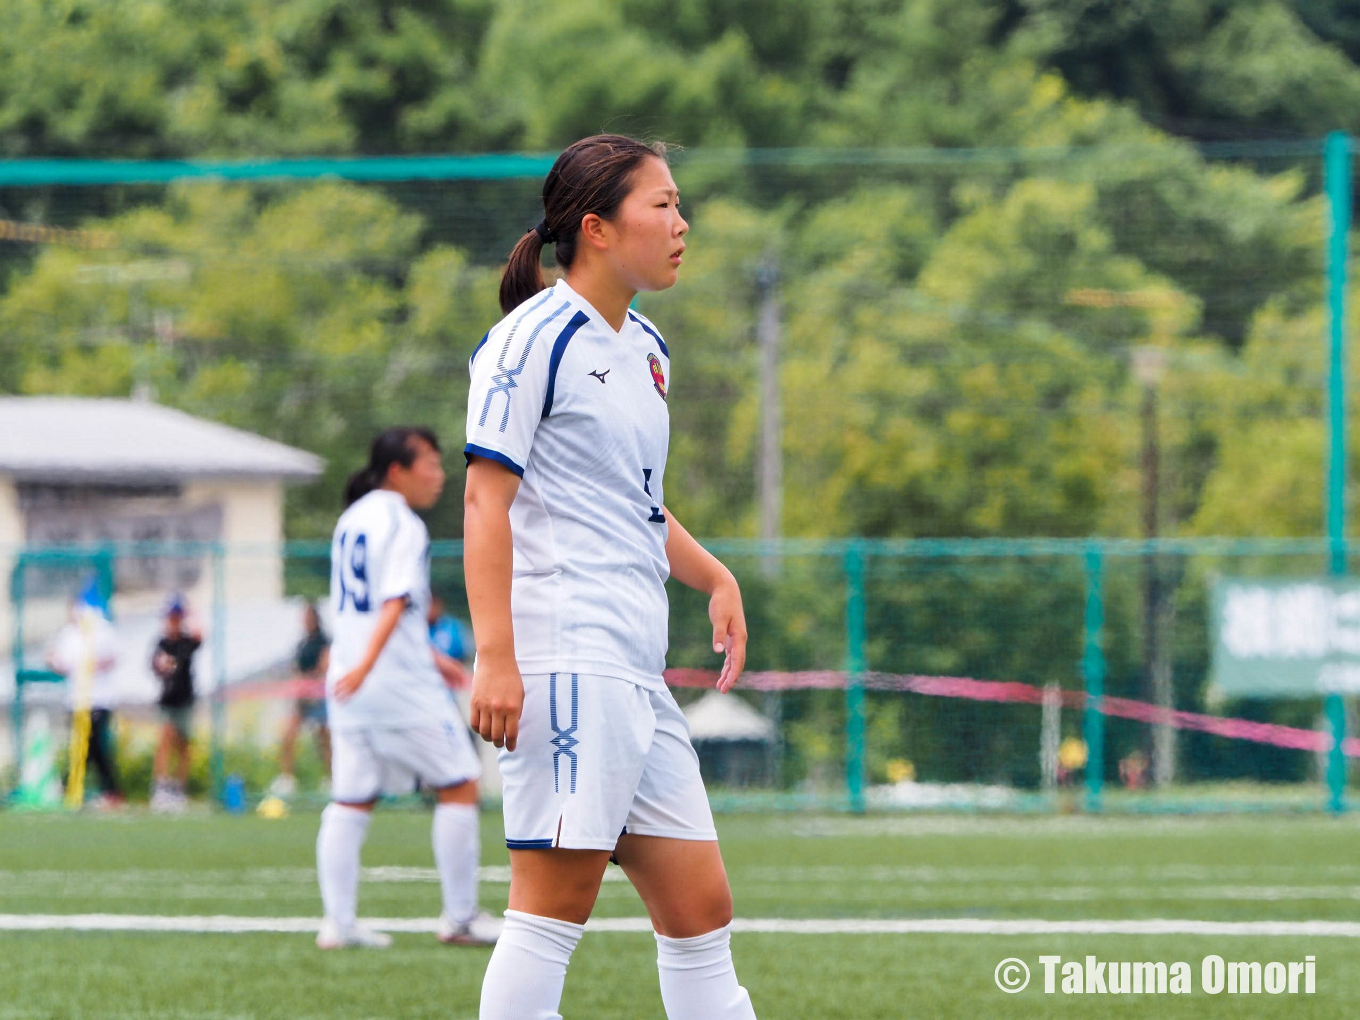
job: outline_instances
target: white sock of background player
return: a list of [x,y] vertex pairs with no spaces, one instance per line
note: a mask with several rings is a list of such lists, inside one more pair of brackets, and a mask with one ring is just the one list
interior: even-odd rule
[[354,925],[356,918],[361,849],[369,826],[371,812],[333,802],[324,809],[317,841],[317,859],[318,879],[326,917],[336,922],[342,931]]
[[479,813],[477,806],[469,804],[436,804],[432,826],[432,841],[435,860],[441,884],[444,915],[455,925],[467,922],[478,912],[478,868],[480,856]]

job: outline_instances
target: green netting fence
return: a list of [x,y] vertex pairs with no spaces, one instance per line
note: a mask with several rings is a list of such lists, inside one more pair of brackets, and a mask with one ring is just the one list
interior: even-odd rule
[[[1318,749],[1345,728],[1343,701],[1225,702],[1208,680],[1207,594],[1211,577],[1343,574],[1348,448],[1350,139],[1203,146],[1152,136],[1064,149],[684,151],[673,162],[692,228],[681,285],[638,301],[666,334],[673,354],[672,453],[666,479],[669,509],[730,557],[746,588],[753,635],[748,731],[765,735],[704,759],[719,803],[872,806],[1301,806],[1340,805],[1345,754]],[[212,163],[0,162],[0,393],[131,397],[176,407],[322,455],[321,477],[290,489],[281,507],[286,550],[228,542],[221,513],[194,483],[132,471],[97,484],[36,470],[14,472],[12,618],[30,621],[14,645],[20,670],[64,614],[63,597],[95,553],[106,558],[120,620],[143,622],[170,586],[192,591],[224,646],[205,660],[214,740],[199,769],[206,789],[239,772],[257,793],[271,769],[279,707],[294,695],[281,666],[252,659],[286,603],[324,588],[325,547],[342,484],[377,429],[401,420],[432,424],[453,452],[461,444],[468,353],[495,319],[499,264],[538,213],[537,188],[551,156],[510,156]],[[704,609],[689,592],[675,592],[672,667],[705,669]],[[457,609],[461,588],[456,543],[437,544],[436,584]],[[428,519],[437,539],[461,535],[461,501],[447,497]],[[701,697],[699,674],[676,674],[685,704]],[[157,546],[189,533],[199,544]]]
[[[730,540],[709,543],[742,581],[751,636],[747,680],[723,713],[711,705],[715,664],[704,598],[673,583],[669,681],[691,718],[714,803],[721,808],[887,810],[1321,810],[1330,803],[1326,777],[1332,737],[1321,694],[1283,702],[1229,697],[1215,688],[1210,662],[1210,589],[1219,577],[1308,577],[1325,572],[1330,546],[1321,540],[1007,541],[791,541],[771,543]],[[39,662],[76,590],[95,572],[113,584],[111,607],[120,638],[123,733],[129,762],[147,751],[156,720],[149,660],[164,592],[149,578],[188,580],[189,605],[208,636],[197,665],[200,790],[218,794],[227,775],[240,775],[250,796],[263,796],[277,770],[279,736],[297,698],[316,693],[299,686],[292,663],[305,599],[324,597],[329,578],[329,549],[316,543],[234,548],[192,542],[33,549],[13,560],[14,634],[21,670]],[[455,618],[467,619],[459,544],[442,541],[433,548],[433,586]],[[1160,581],[1168,610],[1158,626],[1167,685],[1159,689],[1145,667],[1144,585],[1150,573]],[[50,685],[30,676],[12,706],[16,738],[27,707],[55,704]],[[319,795],[322,764],[304,747],[304,788]],[[1068,760],[1072,741],[1081,745],[1080,761]]]

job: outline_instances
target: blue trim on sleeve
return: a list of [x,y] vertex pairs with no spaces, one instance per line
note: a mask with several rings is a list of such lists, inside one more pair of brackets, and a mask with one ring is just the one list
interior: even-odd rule
[[473,362],[474,362],[477,355],[486,344],[489,338],[490,332],[489,330],[476,345],[470,357],[469,362],[470,367]]
[[666,345],[659,333],[630,310],[628,314],[630,318],[655,339],[659,346],[662,353],[669,359],[669,353]]
[[577,331],[588,322],[588,317],[583,311],[577,311],[555,340],[550,357],[548,377],[542,417],[546,418],[551,412],[554,400],[556,375],[568,344]]
[[465,459],[470,460],[473,455],[488,459],[506,466],[518,476],[522,478],[524,474],[524,468],[502,453],[470,443],[465,446]]
[[543,839],[519,840],[515,840],[507,838],[505,842],[508,849],[537,849],[552,848],[554,845],[553,839],[549,838]]

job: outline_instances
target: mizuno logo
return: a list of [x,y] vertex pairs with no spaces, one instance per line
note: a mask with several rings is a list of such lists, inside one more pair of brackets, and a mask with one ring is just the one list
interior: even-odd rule
[[592,377],[596,378],[603,384],[607,383],[605,377],[612,370],[607,369],[602,372],[594,371],[587,373]]

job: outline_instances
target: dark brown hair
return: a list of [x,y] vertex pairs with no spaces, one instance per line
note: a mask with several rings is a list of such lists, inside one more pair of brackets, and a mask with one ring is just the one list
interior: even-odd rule
[[349,506],[368,493],[379,488],[386,482],[388,471],[393,464],[399,464],[410,469],[415,460],[419,448],[412,440],[425,440],[437,453],[440,449],[435,433],[431,429],[420,426],[401,426],[386,429],[375,437],[370,446],[368,463],[348,479],[344,494],[345,507]]
[[541,272],[541,252],[546,243],[555,243],[556,264],[565,269],[573,263],[582,218],[592,213],[609,220],[630,192],[633,172],[648,158],[666,159],[665,143],[645,143],[622,135],[602,134],[579,140],[562,152],[545,178],[543,193],[545,239],[538,227],[530,228],[511,252],[500,286],[500,305],[505,314],[547,287]]

